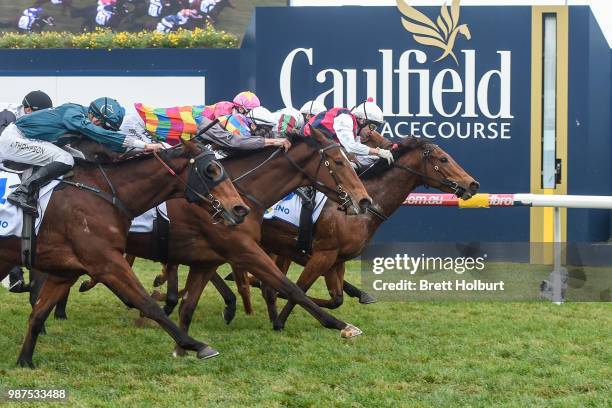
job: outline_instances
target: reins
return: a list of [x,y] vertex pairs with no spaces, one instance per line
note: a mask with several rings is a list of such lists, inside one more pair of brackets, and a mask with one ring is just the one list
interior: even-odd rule
[[[344,209],[348,208],[352,203],[351,198],[342,186],[336,175],[330,167],[330,163],[325,152],[330,149],[341,148],[341,145],[335,143],[319,149],[320,160],[314,177],[310,176],[301,166],[292,159],[282,147],[277,149],[261,163],[239,176],[232,180],[238,192],[253,202],[261,208],[266,210],[266,207],[260,200],[248,193],[242,188],[235,183],[249,176],[267,164],[282,151],[288,162],[302,174],[313,184],[320,190],[329,191],[337,193],[339,198],[341,207]],[[330,175],[336,184],[336,190],[330,188],[317,179],[322,164],[326,167]]]

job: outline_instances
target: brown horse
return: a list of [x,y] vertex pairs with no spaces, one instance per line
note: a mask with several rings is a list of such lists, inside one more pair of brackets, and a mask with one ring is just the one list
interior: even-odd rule
[[[392,215],[402,204],[408,194],[419,185],[427,185],[447,192],[451,192],[464,199],[468,199],[477,192],[479,184],[458,165],[449,155],[436,145],[418,139],[410,138],[404,140],[392,149],[397,162],[390,166],[381,161],[363,172],[361,177],[366,188],[380,208],[371,210],[365,215],[349,218],[335,210],[334,206],[326,204],[317,222],[317,227],[314,235],[312,255],[306,255],[298,251],[296,247],[297,229],[281,221],[275,220],[264,220],[262,232],[262,244],[267,251],[279,255],[277,265],[286,273],[291,260],[305,266],[297,282],[298,286],[305,291],[323,274],[331,296],[328,300],[312,299],[320,306],[334,309],[343,303],[344,262],[359,256],[382,222]],[[269,316],[275,329],[282,329],[289,314],[294,306],[290,300],[278,316],[276,309],[276,293],[263,282],[262,291],[267,304]]]
[[[136,307],[146,316],[158,322],[176,342],[186,349],[196,351],[199,358],[207,358],[218,354],[214,349],[190,337],[173,323],[147,294],[123,256],[131,218],[172,197],[184,197],[187,192],[196,195],[203,200],[199,205],[217,212],[222,205],[222,212],[233,224],[243,219],[248,209],[225,174],[221,165],[208,153],[204,153],[193,142],[186,142],[182,146],[153,154],[141,154],[110,166],[81,165],[74,168],[73,184],[54,192],[39,231],[35,267],[49,274],[31,314],[27,334],[18,359],[18,365],[33,367],[32,358],[38,334],[51,309],[63,298],[80,275],[88,274],[108,287],[129,307]],[[0,280],[4,278],[13,266],[21,263],[19,238],[3,238],[0,250]]]
[[[167,204],[170,221],[170,234],[169,263],[190,265],[187,282],[180,309],[180,327],[187,330],[203,289],[212,276],[216,276],[216,267],[228,261],[234,269],[248,269],[257,277],[301,305],[325,327],[340,330],[343,337],[350,337],[360,333],[358,329],[327,314],[307,298],[299,288],[285,277],[259,245],[263,213],[268,207],[299,186],[315,184],[332,199],[353,212],[362,212],[371,205],[371,200],[340,147],[326,138],[319,132],[313,132],[313,138],[291,136],[292,146],[286,154],[282,149],[267,148],[253,153],[242,153],[222,160],[227,172],[235,177],[234,183],[253,209],[243,224],[230,230],[215,225],[208,214],[182,200],[170,200]],[[159,260],[155,244],[153,234],[129,234],[127,252],[138,257]],[[183,354],[183,348],[177,343],[176,354]]]

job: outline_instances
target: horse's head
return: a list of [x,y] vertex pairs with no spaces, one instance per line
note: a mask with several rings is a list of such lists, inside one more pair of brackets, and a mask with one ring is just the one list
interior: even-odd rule
[[[184,141],[178,149],[182,152],[179,154],[188,159],[187,163],[179,177],[184,187],[184,194],[186,199],[203,207],[212,214],[214,219],[221,218],[226,225],[232,226],[242,223],[251,210],[244,202],[232,183],[220,162],[216,160],[214,153],[191,141]],[[169,161],[164,158],[164,151],[159,156],[164,166]],[[166,169],[171,173],[175,170],[171,168]]]
[[[317,188],[331,199],[340,204],[341,208],[352,214],[364,213],[372,204],[372,200],[353,168],[347,156],[341,146],[328,138],[318,130],[312,129],[312,137],[306,137],[295,135],[290,136],[292,143],[302,145],[308,150],[305,154],[309,159],[301,170],[313,183]],[[293,147],[289,152],[287,157],[291,157]]]
[[408,138],[401,141],[393,151],[396,161],[394,166],[404,170],[410,172],[419,177],[422,184],[447,192],[455,194],[456,196],[465,200],[470,198],[477,193],[480,184],[462,168],[451,156],[438,146],[423,140],[414,138]]
[[371,130],[366,126],[360,131],[359,135],[361,143],[373,148],[391,149],[394,143],[385,138],[379,133],[375,130]]

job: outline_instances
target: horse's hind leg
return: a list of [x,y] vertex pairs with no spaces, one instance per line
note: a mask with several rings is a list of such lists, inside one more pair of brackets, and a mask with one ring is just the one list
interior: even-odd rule
[[179,266],[175,265],[167,264],[165,268],[167,280],[167,289],[166,300],[164,308],[164,311],[169,317],[178,303],[179,292],[178,285],[178,270]]
[[189,336],[182,330],[176,326],[156,303],[146,292],[144,288],[124,258],[118,254],[110,253],[112,254],[104,254],[104,262],[100,265],[93,264],[89,269],[92,276],[112,290],[128,307],[136,307],[144,316],[157,322],[183,349],[197,351],[198,358],[207,358],[218,354],[218,352],[205,344],[197,341]]
[[226,324],[230,324],[234,318],[236,313],[236,297],[230,288],[220,276],[216,273],[212,275],[211,281],[224,300],[226,306],[223,312],[223,318]]
[[173,265],[163,264],[161,273],[155,277],[153,284],[154,287],[158,287],[163,285],[167,281],[168,277],[168,268],[175,268],[179,269],[177,265]]
[[69,295],[69,291],[57,304],[54,311],[54,315],[55,319],[60,320],[67,320],[66,308]]
[[251,300],[250,291],[250,287],[248,275],[248,271],[236,268],[232,268],[233,270],[233,274],[236,284],[238,292],[242,299],[244,308],[247,315],[253,315],[254,311]]
[[369,304],[374,303],[377,301],[375,297],[364,291],[363,291],[345,280],[343,283],[343,289],[346,294],[353,298],[357,297],[359,299],[359,303],[364,304]]
[[[278,314],[276,300],[277,302],[278,293],[272,288],[262,282],[261,287],[262,295],[266,303],[268,314],[270,320],[273,324],[278,318]],[[270,257],[274,259],[277,266],[285,276],[287,274],[292,261],[288,258],[280,256]]]
[[32,311],[29,321],[28,331],[21,350],[17,363],[22,367],[26,367],[35,368],[32,360],[34,349],[36,344],[37,338],[40,333],[44,323],[50,312],[57,302],[65,296],[78,277],[76,276],[68,278],[52,276],[48,276],[44,283],[37,301]]
[[[203,290],[210,279],[216,272],[216,267],[205,268],[207,267],[190,266],[185,289],[179,309],[179,327],[187,333],[193,318],[193,314],[201,296]],[[185,353],[184,348],[177,344],[173,354],[175,356],[183,356]]]

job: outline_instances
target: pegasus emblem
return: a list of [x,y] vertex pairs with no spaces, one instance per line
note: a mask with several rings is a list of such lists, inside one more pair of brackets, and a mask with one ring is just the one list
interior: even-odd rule
[[459,0],[453,0],[450,9],[450,14],[446,2],[441,6],[441,12],[435,23],[425,15],[407,4],[407,0],[397,0],[397,7],[403,16],[401,20],[404,27],[408,32],[412,33],[415,41],[422,44],[439,48],[443,50],[443,54],[435,61],[439,61],[450,55],[458,66],[458,61],[453,51],[454,45],[458,34],[462,34],[469,40],[472,38],[467,24],[458,25],[460,11]]

